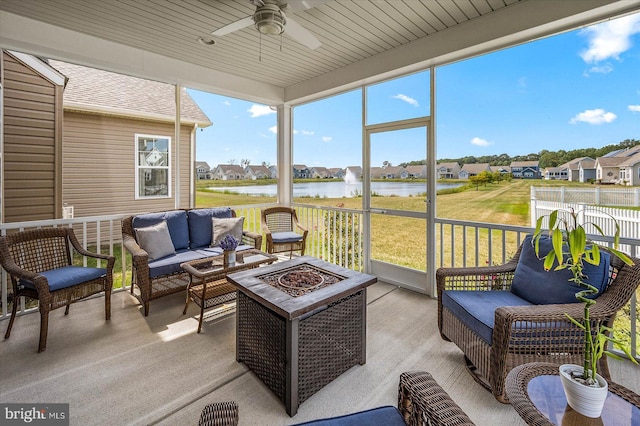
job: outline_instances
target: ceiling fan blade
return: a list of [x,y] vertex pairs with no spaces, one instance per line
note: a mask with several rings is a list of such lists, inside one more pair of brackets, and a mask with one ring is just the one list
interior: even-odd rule
[[290,17],[287,17],[285,35],[313,50],[321,46],[320,42],[310,31],[303,27]]
[[286,7],[292,11],[295,12],[301,11],[317,7],[323,4],[328,2],[330,0],[281,0],[282,7]]
[[220,28],[210,33],[215,36],[222,36],[241,29],[248,27],[254,23],[253,16],[248,16]]

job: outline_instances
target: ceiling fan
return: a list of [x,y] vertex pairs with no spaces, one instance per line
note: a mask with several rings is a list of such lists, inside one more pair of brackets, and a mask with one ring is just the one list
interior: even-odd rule
[[210,33],[215,36],[223,36],[230,33],[247,27],[253,24],[260,33],[266,35],[276,35],[285,34],[294,40],[304,45],[312,50],[318,48],[321,44],[317,38],[308,30],[303,27],[290,16],[295,12],[305,10],[319,5],[329,0],[248,0],[257,7],[254,14],[233,22]]

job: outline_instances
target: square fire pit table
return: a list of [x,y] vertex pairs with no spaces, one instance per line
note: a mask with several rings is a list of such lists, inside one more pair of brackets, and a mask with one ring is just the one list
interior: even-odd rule
[[226,279],[238,288],[236,311],[236,359],[249,367],[285,404],[287,414],[294,417],[300,404],[320,389],[354,365],[366,363],[366,287],[378,281],[376,277],[354,271],[308,256],[304,256],[257,269],[229,274]]

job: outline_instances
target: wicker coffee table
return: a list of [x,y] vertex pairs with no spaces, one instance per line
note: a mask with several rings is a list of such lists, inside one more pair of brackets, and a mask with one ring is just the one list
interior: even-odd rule
[[346,269],[312,257],[305,256],[253,270],[231,274],[226,279],[238,288],[236,328],[236,359],[246,364],[285,404],[286,412],[291,416],[296,414],[299,404],[354,365],[366,363],[366,288],[377,281],[376,277]]
[[201,332],[204,310],[236,299],[236,288],[227,282],[227,274],[243,270],[255,268],[263,264],[272,263],[277,260],[277,256],[266,253],[256,249],[251,249],[238,252],[235,266],[224,266],[224,256],[220,255],[183,263],[180,265],[190,276],[190,281],[187,287],[187,294],[183,314],[186,314],[191,299],[200,307],[200,315],[197,333]]
[[568,426],[612,425],[619,426],[634,426],[640,424],[640,396],[628,389],[609,380],[608,383],[609,391],[601,417],[595,419],[586,417],[576,412],[568,406],[559,375],[558,365],[547,363],[528,363],[516,367],[509,372],[506,379],[506,393],[512,405],[528,425],[545,426],[559,425]]

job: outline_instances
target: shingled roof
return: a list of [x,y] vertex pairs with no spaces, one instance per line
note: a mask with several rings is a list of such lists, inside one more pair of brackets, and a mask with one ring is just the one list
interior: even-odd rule
[[[49,59],[49,64],[68,78],[68,82],[65,88],[63,104],[65,110],[83,111],[101,114],[134,117],[143,119],[175,122],[175,85],[124,75]],[[213,124],[188,94],[185,88],[181,89],[181,123],[194,123],[201,127],[207,127]]]

